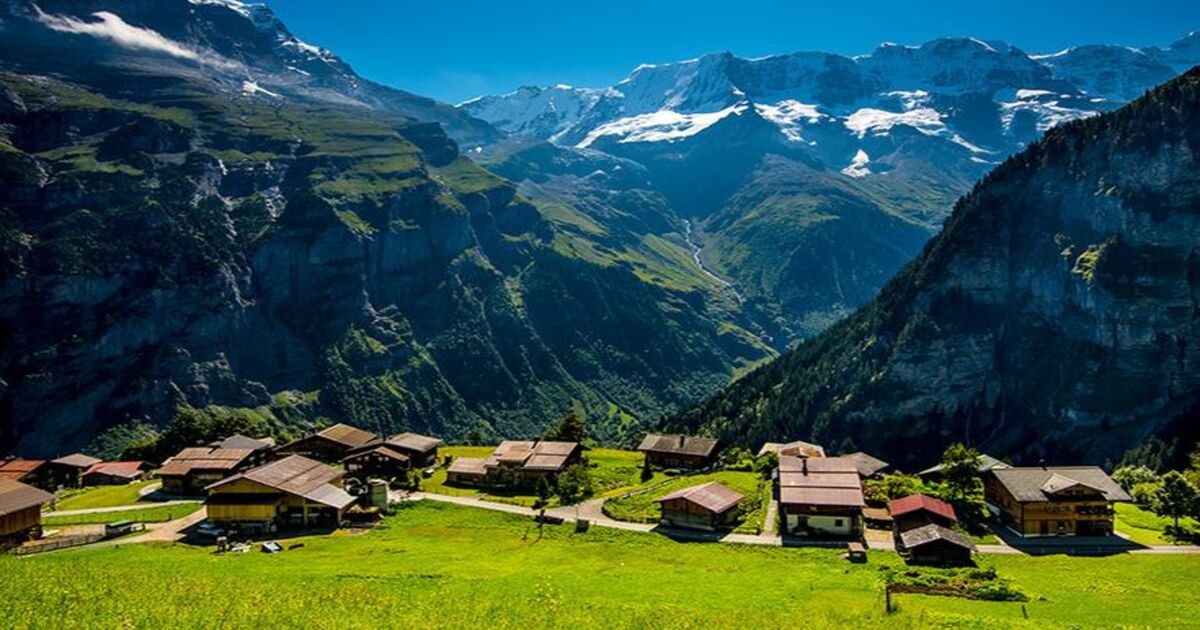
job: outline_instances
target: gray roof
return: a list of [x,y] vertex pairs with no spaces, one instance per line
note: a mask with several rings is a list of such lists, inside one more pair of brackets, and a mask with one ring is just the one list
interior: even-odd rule
[[443,446],[444,442],[440,439],[411,432],[404,432],[390,437],[385,440],[387,445],[415,452],[424,453],[437,448]]
[[475,475],[484,475],[487,473],[486,464],[487,460],[482,458],[472,458],[458,457],[453,459],[450,465],[447,469],[448,473]]
[[679,499],[684,499],[714,513],[719,514],[737,506],[744,497],[739,493],[717,482],[711,482],[704,484],[685,488],[657,499],[658,503]]
[[[1010,468],[1011,466],[999,459],[986,454],[981,454],[979,459],[980,465],[977,472],[983,473],[993,469]],[[938,473],[942,471],[944,465],[939,464],[921,471],[916,475],[921,476],[928,474]]]
[[780,458],[779,467],[780,503],[786,505],[861,507],[865,506],[860,477],[854,460],[842,457],[824,458],[801,458],[784,456]]
[[864,477],[870,477],[889,467],[889,463],[863,452],[856,452],[850,454],[841,456],[854,462],[859,474]]
[[858,467],[856,462],[850,459],[842,457],[806,458],[784,456],[779,458],[779,468],[781,472],[799,472],[806,471],[810,473],[851,473],[858,474]]
[[1054,494],[1070,487],[1084,486],[1101,492],[1107,501],[1132,501],[1131,497],[1099,467],[1091,466],[1079,466],[1075,467],[1020,467],[995,469],[991,471],[1017,502],[1035,502],[1052,500]]
[[268,487],[337,509],[345,508],[354,502],[354,498],[332,482],[341,478],[345,472],[326,464],[297,455],[293,455],[238,474],[208,486],[208,490],[221,487],[241,479],[246,479]]
[[910,549],[941,540],[975,551],[975,545],[967,536],[959,532],[937,524],[929,524],[924,526],[900,533],[901,541],[904,547]]
[[273,447],[275,444],[274,438],[257,439],[238,434],[236,434],[223,440],[212,443],[211,446],[215,448],[260,450]]
[[52,460],[52,463],[77,468],[87,469],[93,465],[101,462],[101,459],[78,453]]
[[714,453],[718,445],[718,439],[672,434],[647,434],[639,446],[637,450],[647,452],[688,455],[703,457],[709,457]]
[[53,499],[53,495],[44,491],[14,480],[0,477],[0,516],[4,516],[41,505]]

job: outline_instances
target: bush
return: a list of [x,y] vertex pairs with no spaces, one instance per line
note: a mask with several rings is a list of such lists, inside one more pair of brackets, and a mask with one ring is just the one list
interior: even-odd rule
[[1113,472],[1112,479],[1128,492],[1132,492],[1135,487],[1141,484],[1155,483],[1159,481],[1159,476],[1152,470],[1145,466],[1122,466]]

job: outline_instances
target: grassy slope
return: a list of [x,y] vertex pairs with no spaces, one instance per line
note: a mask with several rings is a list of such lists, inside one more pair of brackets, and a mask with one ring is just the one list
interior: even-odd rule
[[43,518],[43,526],[53,526],[87,524],[101,524],[127,520],[148,523],[164,522],[184,517],[193,513],[202,507],[202,503],[197,501],[179,504],[140,509],[61,516],[47,516]]
[[[729,471],[720,471],[715,473],[680,477],[651,491],[607,502],[606,510],[609,515],[620,520],[639,522],[657,522],[660,512],[656,499],[683,488],[699,485],[715,481],[727,486],[749,499],[760,494],[760,477],[752,472]],[[762,525],[765,514],[765,504],[761,504],[743,519],[737,531],[741,533],[756,533]]]
[[[1117,515],[1115,525],[1117,531],[1128,536],[1135,542],[1146,545],[1160,545],[1173,544],[1173,540],[1164,537],[1163,533],[1165,528],[1174,522],[1170,519],[1162,518],[1138,506],[1131,504],[1117,503],[1116,508]],[[1184,518],[1180,520],[1180,525],[1195,531],[1200,531],[1200,523],[1194,519]]]
[[599,529],[573,535],[570,528],[547,527],[544,539],[537,540],[527,519],[429,502],[404,509],[381,528],[366,534],[304,539],[305,548],[275,556],[256,553],[215,556],[209,550],[177,545],[140,545],[61,553],[27,559],[0,557],[0,592],[22,592],[22,597],[0,597],[0,617],[15,627],[293,626],[298,618],[315,628],[372,627],[409,622],[425,627],[484,625],[491,627],[597,626],[618,627],[779,626],[786,625],[909,628],[952,625],[975,628],[1120,626],[1182,627],[1193,623],[1200,608],[1200,593],[1185,587],[1200,577],[1200,564],[1188,556],[1126,556],[1096,559],[997,557],[983,559],[1026,589],[1030,621],[1022,621],[1020,604],[979,602],[909,595],[896,597],[899,613],[884,615],[878,566],[899,563],[894,555],[874,552],[867,566],[846,565],[834,550],[765,548],[677,542],[655,535]]
[[159,483],[158,480],[145,480],[126,485],[102,486],[86,488],[76,491],[69,491],[58,500],[56,506],[56,510],[74,510],[121,506],[137,503],[141,498],[138,493],[142,488]]

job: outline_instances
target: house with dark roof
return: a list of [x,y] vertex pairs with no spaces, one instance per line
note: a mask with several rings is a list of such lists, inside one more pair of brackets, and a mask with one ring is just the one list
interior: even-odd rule
[[90,467],[82,476],[82,483],[86,486],[115,485],[122,485],[143,479],[153,467],[148,462],[140,461],[125,461],[121,462],[99,462]]
[[711,482],[681,489],[657,499],[661,510],[661,522],[665,526],[707,530],[729,529],[736,525],[739,515],[739,506],[744,497],[739,493],[717,482]]
[[780,457],[777,478],[781,520],[785,534],[805,536],[856,536],[861,530],[862,511],[865,506],[860,476],[855,461],[840,457],[812,458],[788,457]]
[[343,489],[343,470],[301,456],[293,455],[282,459],[241,472],[212,484],[206,488],[207,496],[205,503],[208,521],[242,532],[273,532],[281,528],[316,525],[335,526],[341,523],[347,509],[355,502],[355,498]]
[[721,445],[717,439],[671,434],[647,434],[637,449],[644,453],[647,462],[652,466],[663,468],[702,469],[714,464]]
[[976,547],[969,537],[959,532],[935,523],[931,523],[899,533],[897,541],[897,551],[911,564],[950,566],[960,566],[972,564],[971,556]]
[[357,477],[401,478],[411,469],[436,465],[438,457],[438,449],[445,444],[441,439],[410,432],[405,432],[383,439],[374,440],[354,449],[342,460],[345,464],[349,475]]
[[45,491],[9,478],[0,477],[0,549],[41,535],[41,507],[52,499],[53,495]]
[[[987,454],[981,454],[979,460],[978,472],[982,475],[993,469],[1011,468],[1011,466],[1003,461]],[[934,482],[943,480],[943,464],[939,464],[918,472],[917,476],[926,481]]]
[[582,460],[583,446],[576,442],[544,441],[525,441],[509,440],[501,443],[488,458],[456,458],[447,470],[447,481],[464,485],[507,487],[531,486],[540,478],[554,479],[569,466]]
[[888,512],[892,519],[897,533],[924,526],[932,523],[951,528],[958,522],[953,506],[936,498],[921,494],[916,494],[892,500],[888,505]]
[[192,447],[184,449],[174,456],[166,460],[157,472],[164,492],[185,495],[201,495],[206,487],[253,465],[257,451],[246,449]]
[[280,454],[286,455],[295,454],[331,464],[340,462],[353,451],[377,440],[376,434],[348,425],[339,423],[310,433],[298,439],[281,446],[276,450]]
[[49,489],[66,488],[76,488],[82,486],[82,475],[93,465],[102,461],[100,459],[82,454],[76,453],[46,462],[42,468],[42,473]]
[[984,475],[985,500],[1000,517],[1004,524],[1022,536],[1048,536],[1055,535],[1104,536],[1113,534],[1114,506],[1115,502],[1130,502],[1132,498],[1098,466],[1060,466],[1056,467],[1020,467],[994,468]]
[[839,456],[854,462],[860,476],[865,479],[878,477],[883,471],[890,467],[889,463],[864,452],[855,452]]
[[52,490],[55,488],[50,484],[53,480],[49,475],[45,474],[45,460],[29,460],[16,458],[12,459],[0,460],[0,478],[8,479],[46,490]]

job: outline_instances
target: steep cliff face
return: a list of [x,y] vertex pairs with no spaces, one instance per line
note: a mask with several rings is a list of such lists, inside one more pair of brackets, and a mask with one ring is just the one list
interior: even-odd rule
[[1022,459],[1103,461],[1155,434],[1175,431],[1200,394],[1200,293],[1200,70],[1194,70],[1116,112],[1063,126],[1002,165],[960,201],[941,234],[870,303],[822,335],[732,385],[721,395],[677,418],[677,422],[702,426],[737,441],[807,437],[837,445],[846,441],[899,462],[923,462],[950,440],[966,440],[989,451]]

